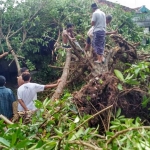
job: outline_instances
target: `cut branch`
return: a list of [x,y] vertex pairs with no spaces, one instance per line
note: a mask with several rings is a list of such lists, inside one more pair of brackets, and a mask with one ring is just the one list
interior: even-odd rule
[[14,124],[6,118],[6,117],[1,114],[0,117],[0,119],[4,120],[7,124]]

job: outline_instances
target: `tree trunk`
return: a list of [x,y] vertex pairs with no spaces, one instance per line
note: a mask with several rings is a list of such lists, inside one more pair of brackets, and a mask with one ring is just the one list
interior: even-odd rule
[[69,74],[70,65],[71,59],[71,49],[67,49],[66,51],[67,51],[66,57],[66,61],[63,71],[61,78],[62,82],[60,82],[51,99],[54,100],[59,99],[62,93],[64,88],[67,83],[67,78]]
[[8,38],[6,38],[7,48],[8,46],[9,52],[10,50],[14,58],[16,64],[18,75],[18,77],[21,73],[20,72],[20,65],[17,57],[14,51],[13,50]]

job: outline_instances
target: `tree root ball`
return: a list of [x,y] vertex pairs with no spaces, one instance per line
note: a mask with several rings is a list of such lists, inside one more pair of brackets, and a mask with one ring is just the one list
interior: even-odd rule
[[92,115],[111,105],[113,105],[112,111],[108,110],[95,117],[89,121],[89,126],[91,127],[95,127],[99,126],[99,131],[102,132],[108,130],[111,116],[111,113],[115,114],[116,110],[120,107],[122,111],[122,115],[124,115],[127,117],[135,118],[139,116],[143,119],[145,119],[149,120],[149,118],[147,114],[149,112],[148,108],[143,108],[141,104],[144,95],[142,91],[138,90],[137,88],[129,90],[128,91],[126,87],[122,88],[127,90],[121,91],[119,91],[117,86],[120,81],[112,74],[110,73],[105,73],[103,74],[91,79],[85,86],[84,85],[80,91],[78,91],[74,92],[73,97],[73,101],[76,105],[78,108],[80,114],[82,115],[87,114]]

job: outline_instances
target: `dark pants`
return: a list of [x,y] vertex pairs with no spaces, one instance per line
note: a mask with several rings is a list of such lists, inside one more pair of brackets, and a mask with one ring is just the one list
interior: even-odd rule
[[94,49],[94,51],[97,53],[95,54],[102,55],[103,55],[105,46],[105,31],[97,31],[95,32],[94,33],[94,37],[93,38],[92,45]]

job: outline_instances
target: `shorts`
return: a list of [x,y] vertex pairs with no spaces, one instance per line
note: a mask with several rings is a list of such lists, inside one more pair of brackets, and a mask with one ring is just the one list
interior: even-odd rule
[[105,46],[105,31],[97,31],[93,33],[95,34],[94,35],[92,43],[92,47],[93,47],[95,52],[97,53],[95,54],[102,55],[103,55]]

